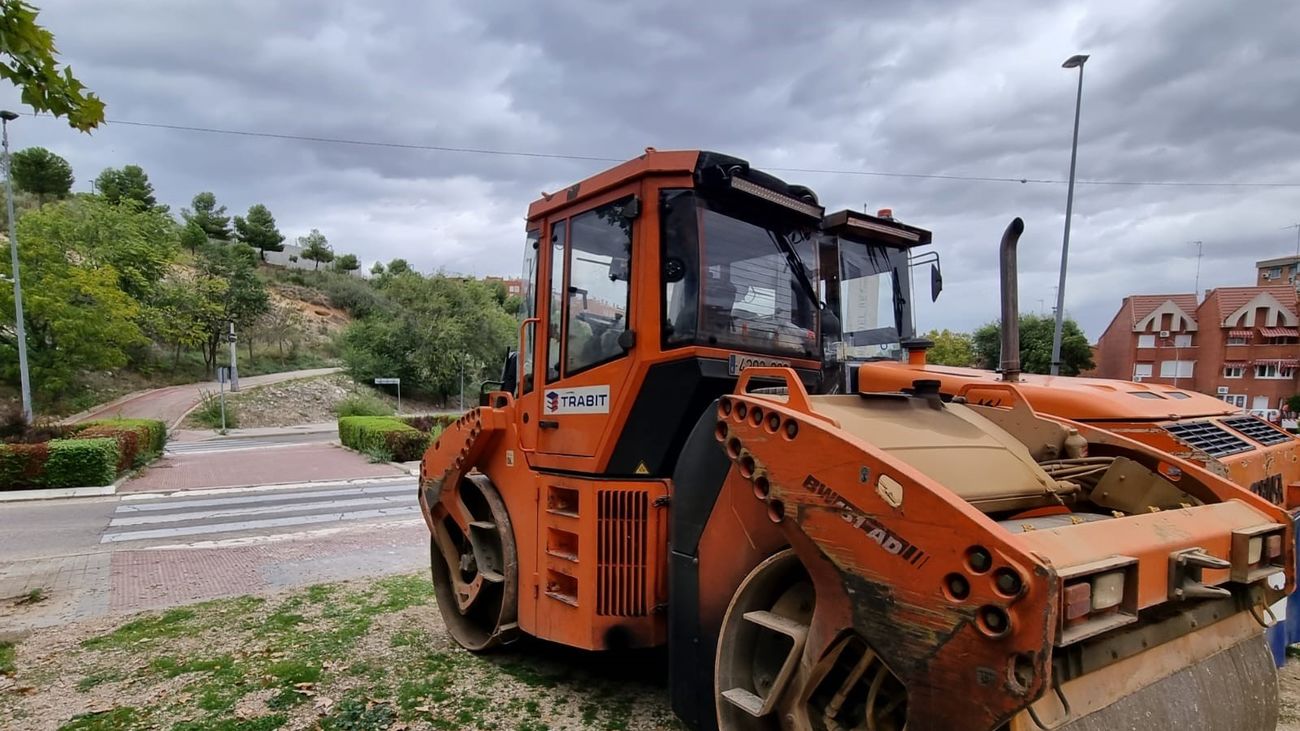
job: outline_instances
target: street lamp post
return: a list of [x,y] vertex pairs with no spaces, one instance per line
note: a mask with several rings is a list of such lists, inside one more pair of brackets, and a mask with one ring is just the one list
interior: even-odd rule
[[1054,376],[1060,373],[1063,326],[1064,299],[1075,176],[1084,64],[1089,59],[1089,55],[1082,54],[1072,56],[1063,63],[1062,68],[1079,68],[1078,84],[1068,185],[1064,232],[1057,296],[1055,324],[1050,372]]
[[8,122],[19,118],[15,112],[0,109],[0,123],[5,169],[8,229],[12,268],[12,278],[15,306],[15,326],[19,363],[23,416],[26,424],[33,423],[33,413],[25,334],[25,329],[15,216],[11,168],[12,164],[9,148],[7,129]]

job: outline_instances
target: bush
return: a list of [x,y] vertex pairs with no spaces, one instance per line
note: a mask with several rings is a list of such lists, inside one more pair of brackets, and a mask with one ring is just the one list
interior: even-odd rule
[[335,409],[336,415],[340,417],[361,416],[390,416],[395,411],[387,403],[377,397],[366,394],[355,394],[345,398],[336,404]]
[[118,441],[120,453],[118,471],[123,472],[134,467],[142,466],[160,455],[165,446],[167,435],[166,425],[162,421],[146,419],[110,419],[84,423],[73,438],[113,438]]
[[118,440],[111,438],[53,440],[47,443],[49,452],[44,467],[44,473],[40,479],[40,485],[44,487],[76,487],[95,486],[111,484],[116,477],[120,456]]
[[[219,394],[208,391],[202,391],[200,405],[190,414],[193,419],[203,425],[215,429],[220,429],[222,425],[222,415],[221,398]],[[225,405],[225,427],[233,428],[238,426],[238,411],[234,404],[228,400]]]
[[429,444],[430,436],[410,426],[395,418],[383,416],[351,416],[338,419],[339,440],[345,446],[363,453],[374,455],[386,452],[396,461],[411,461],[420,459]]
[[40,481],[49,452],[48,444],[0,444],[0,489],[19,489],[41,487]]
[[453,414],[438,414],[436,415],[411,415],[401,417],[401,421],[421,432],[438,433],[455,422],[460,416]]
[[320,284],[320,288],[326,295],[331,305],[346,311],[355,318],[362,318],[378,312],[386,304],[384,299],[369,282],[349,276],[335,274],[327,277]]

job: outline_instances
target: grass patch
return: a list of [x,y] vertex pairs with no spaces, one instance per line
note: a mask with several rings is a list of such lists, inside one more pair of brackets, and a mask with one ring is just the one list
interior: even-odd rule
[[102,668],[104,669],[95,670],[79,679],[75,687],[79,691],[84,693],[104,683],[117,682],[125,677],[124,673],[118,668]]
[[82,714],[78,715],[59,727],[59,731],[123,731],[140,727],[142,714],[139,710],[131,707],[121,707],[105,711]]
[[[205,390],[201,392],[200,404],[190,413],[189,418],[206,427],[214,429],[221,429],[223,425],[222,402],[220,394]],[[235,428],[239,426],[238,409],[231,398],[226,398],[224,406],[224,428]]]
[[48,598],[47,589],[38,587],[31,590],[18,599],[15,604],[20,606],[27,605],[33,605],[44,601]]
[[335,407],[335,412],[338,417],[357,416],[389,416],[395,413],[393,408],[380,398],[367,394],[359,393],[348,396],[337,403]]
[[85,640],[80,644],[87,649],[103,649],[120,648],[132,645],[185,634],[192,630],[191,622],[197,614],[193,608],[179,607],[156,615],[144,617],[127,623],[107,634]]
[[0,675],[13,675],[16,671],[16,649],[12,642],[0,642]]
[[287,716],[280,714],[248,719],[234,719],[230,718],[213,720],[185,721],[176,724],[171,727],[171,731],[273,731],[282,727],[288,721]]
[[398,716],[389,704],[368,702],[362,698],[350,697],[343,700],[332,708],[330,714],[320,720],[319,728],[325,731],[384,731],[390,728]]

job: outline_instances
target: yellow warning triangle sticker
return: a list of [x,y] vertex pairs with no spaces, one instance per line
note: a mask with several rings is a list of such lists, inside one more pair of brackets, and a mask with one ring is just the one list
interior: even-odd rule
[[635,474],[642,475],[646,475],[650,473],[644,461],[640,461],[635,470]]

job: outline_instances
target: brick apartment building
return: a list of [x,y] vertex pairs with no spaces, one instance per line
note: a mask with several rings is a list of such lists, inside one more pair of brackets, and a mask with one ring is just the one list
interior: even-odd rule
[[1300,267],[1300,256],[1287,256],[1278,258],[1256,262],[1257,276],[1257,286],[1265,286],[1286,283],[1295,285],[1296,281],[1297,271]]
[[[1283,259],[1258,262],[1271,275],[1262,286],[1224,287],[1208,291],[1200,302],[1194,294],[1132,295],[1124,298],[1120,309],[1096,345],[1096,376],[1126,380],[1151,381],[1210,394],[1246,409],[1284,409],[1284,400],[1300,391],[1296,365],[1300,357],[1300,313],[1297,309],[1297,285],[1273,278],[1270,271]],[[1287,260],[1294,277],[1296,257]]]

